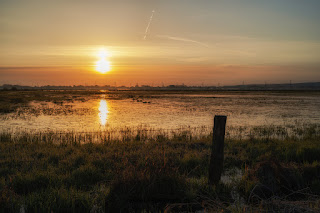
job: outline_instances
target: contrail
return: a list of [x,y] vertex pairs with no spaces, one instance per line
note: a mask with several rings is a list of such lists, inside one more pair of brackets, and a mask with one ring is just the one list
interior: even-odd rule
[[150,18],[147,26],[145,32],[144,38],[143,39],[145,40],[147,36],[147,34],[149,30],[150,25],[152,21],[155,10],[154,11],[153,9],[152,14]]

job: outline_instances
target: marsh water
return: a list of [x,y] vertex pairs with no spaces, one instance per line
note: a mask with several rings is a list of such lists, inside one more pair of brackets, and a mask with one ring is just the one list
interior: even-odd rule
[[91,132],[122,128],[142,128],[170,130],[188,128],[202,128],[201,132],[212,130],[214,115],[228,115],[227,128],[246,128],[256,126],[268,126],[272,125],[283,126],[292,126],[298,124],[320,124],[320,94],[313,92],[288,93],[282,92],[187,92],[116,92],[102,91],[92,95],[82,95],[64,96],[60,99],[53,101],[30,100],[26,105],[19,107],[13,112],[0,115],[0,131],[5,132],[28,131],[54,131]]

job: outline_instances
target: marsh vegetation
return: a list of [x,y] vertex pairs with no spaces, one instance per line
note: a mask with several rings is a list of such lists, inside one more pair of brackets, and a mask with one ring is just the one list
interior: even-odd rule
[[[281,125],[229,126],[226,132],[224,171],[221,183],[216,186],[208,186],[208,171],[212,140],[212,127],[204,126],[166,129],[138,126],[102,128],[95,131],[53,130],[44,130],[34,131],[27,128],[18,131],[2,128],[0,136],[0,207],[2,212],[16,212],[23,208],[26,212],[128,212],[141,211],[160,212],[165,210],[175,212],[194,212],[199,210],[234,212],[260,212],[264,211],[295,212],[320,211],[320,124],[308,123]],[[47,96],[27,92],[14,104],[12,98],[18,96],[5,94],[8,110],[3,111],[2,118],[19,111],[19,107],[26,105],[38,98],[42,101],[65,101],[61,95],[70,96],[69,92],[46,92]],[[80,99],[95,95],[100,96],[100,92],[91,92],[87,93],[75,92],[74,96]],[[133,94],[125,93],[131,100]]]

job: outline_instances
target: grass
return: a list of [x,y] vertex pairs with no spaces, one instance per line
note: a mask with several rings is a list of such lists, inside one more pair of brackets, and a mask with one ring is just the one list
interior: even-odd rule
[[[192,137],[193,132],[187,131],[180,131],[172,133],[154,132],[150,135],[146,135],[146,131],[134,131],[129,129],[123,133],[127,137],[117,138],[104,136],[112,133],[101,133],[94,143],[85,136],[80,136],[75,133],[62,134],[50,132],[40,134],[22,133],[15,136],[9,133],[0,133],[0,208],[2,212],[15,212],[22,208],[29,212],[71,212],[88,212],[92,210],[99,212],[161,211],[165,209],[172,211],[192,211],[204,209],[212,210],[217,209],[234,212],[244,212],[249,209],[254,210],[275,207],[270,202],[276,202],[275,197],[282,197],[279,209],[283,208],[284,202],[304,202],[309,201],[315,210],[319,210],[320,174],[320,152],[319,127],[315,125],[301,127],[299,131],[303,133],[284,138],[270,133],[270,129],[278,130],[269,126],[264,134],[255,137],[251,136],[245,139],[227,138],[225,145],[225,171],[236,167],[242,170],[242,178],[234,180],[229,183],[221,183],[215,187],[208,186],[207,181],[211,142],[211,135]],[[260,185],[274,186],[271,195],[266,195],[266,191]],[[243,200],[242,202],[230,195],[236,191]],[[294,192],[308,189],[299,194]],[[264,202],[268,201],[269,206]]]
[[[320,211],[320,125],[302,124],[304,125],[240,127],[227,126],[225,149],[224,168],[228,181],[221,182],[216,186],[209,186],[207,180],[212,141],[212,130],[205,127],[193,128],[183,128],[175,130],[159,130],[141,127],[116,129],[94,132],[52,132],[48,131],[30,132],[0,132],[0,212],[18,212],[24,210],[28,212],[191,212],[204,209],[208,212],[313,212]],[[102,94],[98,91],[0,91],[0,113],[4,114],[16,111],[21,107],[27,106],[30,101],[42,101],[56,103],[78,101],[83,101]],[[162,98],[153,92],[115,91],[107,93],[108,99],[137,98]],[[167,92],[179,96],[185,92]],[[275,94],[283,95],[287,93],[275,92]],[[320,93],[315,92],[315,97]]]

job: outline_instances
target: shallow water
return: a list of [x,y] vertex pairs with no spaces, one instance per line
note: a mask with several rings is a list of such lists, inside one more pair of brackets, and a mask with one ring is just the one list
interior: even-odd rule
[[210,130],[213,125],[213,119],[214,115],[228,115],[227,127],[243,128],[247,128],[255,126],[268,126],[272,125],[283,126],[287,126],[299,124],[320,124],[320,94],[296,93],[287,94],[283,93],[230,93],[226,92],[222,93],[212,92],[203,94],[202,92],[198,94],[185,92],[181,94],[174,94],[163,92],[158,92],[147,95],[142,92],[135,93],[134,95],[129,97],[120,95],[117,99],[106,92],[103,94],[82,97],[78,97],[67,101],[55,102],[46,102],[32,101],[25,107],[20,107],[13,113],[4,114],[0,115],[0,128],[2,132],[31,131],[51,131],[94,132],[109,129],[129,127],[130,128],[146,128],[170,130],[187,127],[203,127]]

